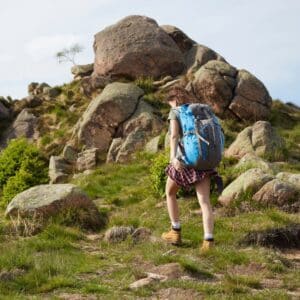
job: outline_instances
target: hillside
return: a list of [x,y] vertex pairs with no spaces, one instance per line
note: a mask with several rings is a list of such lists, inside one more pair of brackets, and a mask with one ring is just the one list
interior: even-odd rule
[[[27,97],[14,101],[10,98],[0,97],[0,299],[242,299],[300,299],[300,109],[295,105],[271,98],[263,82],[246,70],[236,68],[213,50],[192,40],[178,28],[170,25],[158,25],[155,20],[142,16],[129,16],[97,33],[94,42],[95,64],[77,66],[72,69],[74,80],[59,86],[50,87],[47,83],[29,83]],[[180,247],[167,244],[160,237],[170,226],[164,191],[166,177],[164,171],[169,159],[168,115],[170,108],[165,100],[169,92],[179,86],[184,89],[192,101],[209,105],[219,119],[225,134],[225,152],[218,170],[223,179],[224,189],[220,195],[213,189],[210,196],[215,220],[215,247],[204,254],[198,251],[203,238],[202,213],[194,192],[179,191],[178,198],[182,227],[183,243]]]

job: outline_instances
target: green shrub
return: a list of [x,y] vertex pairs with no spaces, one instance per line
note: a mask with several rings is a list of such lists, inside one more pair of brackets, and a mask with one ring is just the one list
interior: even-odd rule
[[5,184],[9,177],[14,176],[19,169],[23,160],[25,155],[26,141],[25,139],[19,139],[17,140],[11,140],[7,147],[0,153],[0,190]]
[[153,80],[153,78],[151,77],[140,77],[135,80],[135,84],[139,87],[144,90],[145,94],[148,94],[154,91]]
[[3,189],[2,198],[2,204],[6,204],[17,194],[32,186],[48,182],[48,172],[47,161],[40,153],[36,146],[30,143],[24,138],[19,138],[11,141],[7,147],[0,154],[0,188]]
[[150,177],[154,191],[160,195],[160,196],[164,195],[165,188],[166,182],[167,177],[165,173],[165,169],[169,162],[169,155],[168,151],[165,150],[152,159],[152,163],[150,169]]

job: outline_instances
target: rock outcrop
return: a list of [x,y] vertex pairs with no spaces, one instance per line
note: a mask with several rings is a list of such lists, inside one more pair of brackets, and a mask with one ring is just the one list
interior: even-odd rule
[[205,51],[206,55],[203,55],[204,64],[194,75],[194,80],[186,87],[195,94],[199,101],[211,105],[215,113],[221,117],[225,117],[236,118],[242,120],[262,120],[266,119],[270,111],[272,100],[267,90],[261,81],[246,70],[239,70],[227,63],[220,57],[216,60],[211,60],[217,55],[207,49],[200,52]]
[[80,120],[75,127],[73,134],[74,143],[83,145],[87,148],[97,148],[99,154],[108,152],[107,161],[115,161],[122,162],[128,160],[130,154],[143,147],[147,141],[153,134],[157,134],[163,126],[163,122],[154,114],[154,109],[141,98],[145,92],[133,84],[115,82],[106,86],[102,93],[92,101]]
[[91,101],[88,107],[74,129],[74,138],[76,138],[78,142],[90,148],[94,147],[99,149],[101,151],[107,151],[112,140],[120,124],[126,121],[134,112],[144,92],[139,88],[133,84],[129,84],[116,82],[106,86],[100,95]]
[[134,79],[143,76],[149,76],[156,78],[167,75],[178,75],[183,71],[184,67],[183,55],[174,41],[163,29],[159,27],[156,21],[145,16],[132,15],[124,18],[115,24],[107,27],[95,35],[94,47],[95,57],[93,77],[99,77],[111,75],[115,78],[124,77]]

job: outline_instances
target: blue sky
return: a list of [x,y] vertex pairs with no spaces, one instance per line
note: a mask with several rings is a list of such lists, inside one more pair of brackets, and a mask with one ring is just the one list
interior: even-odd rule
[[1,7],[0,16],[0,31],[1,35],[0,52],[0,95],[5,96],[10,95],[14,98],[21,98],[27,96],[27,86],[31,81],[46,82],[51,85],[60,84],[71,81],[70,64],[58,64],[55,58],[55,53],[65,47],[77,42],[84,46],[84,51],[77,57],[77,62],[83,64],[92,62],[94,57],[92,46],[94,34],[109,25],[128,15],[135,14],[144,15],[154,18],[160,25],[169,24],[177,26],[199,43],[208,46],[221,54],[230,63],[240,69],[247,69],[263,81],[273,98],[279,98],[286,102],[290,101],[300,105],[300,87],[299,83],[300,71],[300,0],[212,0],[208,1],[150,0],[125,0],[121,1],[105,0],[0,0]]

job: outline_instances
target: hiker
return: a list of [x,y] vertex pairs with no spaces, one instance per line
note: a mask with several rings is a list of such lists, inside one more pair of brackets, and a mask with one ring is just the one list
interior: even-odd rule
[[211,177],[213,177],[218,186],[219,194],[223,187],[222,180],[218,173],[215,169],[201,170],[186,165],[183,160],[184,149],[182,143],[183,131],[178,113],[180,106],[188,103],[195,102],[192,96],[187,90],[180,86],[175,86],[169,90],[166,100],[171,107],[168,119],[170,125],[169,129],[170,137],[170,160],[168,165],[165,170],[167,177],[165,192],[166,192],[167,207],[171,223],[171,230],[162,234],[162,238],[169,243],[177,245],[181,244],[181,226],[179,218],[179,211],[176,196],[177,191],[182,187],[188,190],[194,185],[199,203],[202,211],[204,235],[204,239],[199,252],[205,251],[213,247],[214,243],[214,234],[213,236],[214,224],[213,212],[210,200],[210,191]]

